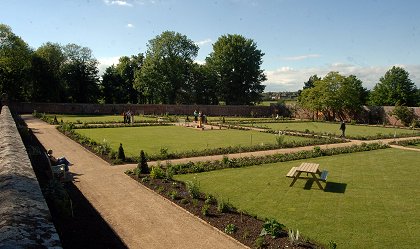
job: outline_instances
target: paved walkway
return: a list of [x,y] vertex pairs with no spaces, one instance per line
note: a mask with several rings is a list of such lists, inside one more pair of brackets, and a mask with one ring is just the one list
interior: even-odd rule
[[[74,164],[70,170],[74,176],[74,183],[127,245],[130,248],[246,248],[246,247],[213,227],[133,180],[124,174],[125,169],[132,169],[138,165],[130,164],[112,166],[56,130],[55,127],[29,115],[22,115],[23,118],[45,148],[52,148],[56,156],[65,155]],[[280,153],[287,153],[305,150],[312,150],[314,146],[243,153],[230,154],[228,158],[236,158],[246,156],[259,156]],[[407,140],[419,137],[363,141],[354,140],[346,143],[322,145],[319,148],[331,148],[347,146],[355,144],[379,142],[388,143],[395,140]],[[178,159],[169,161],[174,164],[181,162],[217,160],[223,159],[223,155]],[[401,149],[420,150],[399,146],[392,146]],[[148,165],[156,164],[152,162]]]
[[45,148],[52,148],[56,156],[65,155],[74,165],[69,168],[74,176],[75,184],[106,221],[116,232],[129,248],[151,249],[156,248],[178,248],[182,249],[211,248],[220,248],[233,249],[246,247],[213,227],[133,180],[128,177],[121,168],[113,167],[78,144],[57,131],[55,127],[29,115],[24,115],[23,118]]

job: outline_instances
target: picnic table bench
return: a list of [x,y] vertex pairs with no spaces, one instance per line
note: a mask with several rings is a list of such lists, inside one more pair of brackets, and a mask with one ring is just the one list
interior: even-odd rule
[[[298,167],[292,167],[285,177],[289,177],[294,179],[290,185],[290,187],[294,185],[295,182],[299,179],[312,179],[317,183],[318,187],[322,190],[324,189],[321,184],[320,181],[326,182],[325,181],[327,180],[328,172],[327,170],[320,171],[319,168],[319,164],[313,163],[303,163]],[[306,177],[301,176],[302,173],[306,173]]]

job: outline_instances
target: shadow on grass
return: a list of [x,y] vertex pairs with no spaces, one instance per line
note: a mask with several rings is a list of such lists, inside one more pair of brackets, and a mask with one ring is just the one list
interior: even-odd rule
[[[347,184],[345,183],[327,182],[325,185],[324,190],[324,192],[337,193],[344,193],[346,190]],[[310,190],[313,188],[318,188],[317,184],[314,184],[314,180],[312,179],[308,179],[304,187],[305,190]],[[321,182],[321,185],[325,184],[323,183]]]

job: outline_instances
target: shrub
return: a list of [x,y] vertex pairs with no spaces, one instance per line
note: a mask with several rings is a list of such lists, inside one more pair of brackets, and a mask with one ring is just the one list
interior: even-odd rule
[[163,171],[160,167],[161,166],[155,166],[151,168],[150,177],[154,179],[163,179],[165,175]]
[[234,210],[233,206],[228,202],[223,201],[225,200],[219,200],[217,204],[217,210],[222,213],[226,213]]
[[208,204],[204,204],[201,210],[201,212],[204,216],[208,216],[209,214],[210,205]]
[[401,121],[401,123],[405,126],[410,126],[415,118],[416,116],[413,109],[406,106],[397,105],[392,112],[390,112],[391,115],[396,116],[397,119]]
[[143,150],[141,150],[140,153],[139,161],[138,165],[138,169],[139,168],[141,173],[144,174],[148,174],[150,172],[149,169],[149,168],[147,164],[147,159]]
[[328,248],[331,249],[336,249],[337,247],[337,243],[336,242],[331,240],[330,242],[329,240]]
[[255,248],[260,249],[264,248],[268,245],[267,244],[265,240],[264,237],[258,237],[255,241]]
[[121,142],[118,150],[117,160],[118,159],[119,159],[123,161],[125,160],[125,155],[124,150]]
[[182,199],[181,199],[180,203],[185,205],[186,204],[190,203],[189,202],[188,199],[184,199],[186,198]]
[[236,232],[237,230],[237,229],[236,225],[235,225],[231,223],[229,224],[227,224],[224,230],[226,232],[224,233],[231,234],[232,234]]
[[263,228],[260,234],[260,236],[271,235],[273,239],[279,237],[282,231],[285,227],[283,224],[281,224],[274,219],[269,219],[271,220],[266,220],[264,224],[263,223]]
[[101,155],[107,155],[111,152],[111,148],[110,144],[105,140],[107,139],[103,139],[102,143],[97,146],[96,148],[96,152],[100,154]]
[[185,184],[187,190],[190,195],[193,199],[195,199],[199,198],[200,194],[200,190],[198,182],[195,180],[191,181],[186,181]]
[[172,200],[175,200],[179,198],[179,195],[177,191],[175,190],[173,190],[168,193],[168,194]]

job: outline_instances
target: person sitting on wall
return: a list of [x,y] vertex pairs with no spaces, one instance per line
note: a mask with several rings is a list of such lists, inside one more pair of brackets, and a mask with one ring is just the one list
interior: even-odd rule
[[51,164],[55,166],[58,165],[64,164],[65,166],[65,171],[68,172],[69,170],[69,166],[73,165],[64,157],[56,158],[52,155],[53,153],[53,151],[51,149],[47,151],[48,157],[51,162]]

